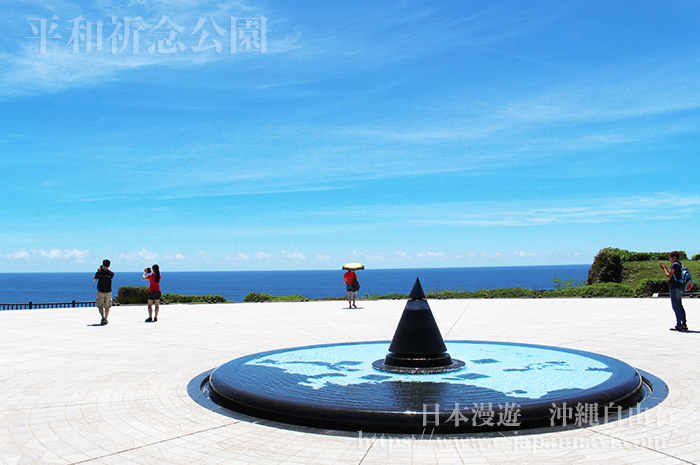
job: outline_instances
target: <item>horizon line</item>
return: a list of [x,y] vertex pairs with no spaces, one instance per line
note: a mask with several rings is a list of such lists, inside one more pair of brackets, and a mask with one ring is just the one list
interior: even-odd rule
[[[591,264],[583,263],[567,263],[568,264],[522,265],[468,266],[423,267],[385,268],[371,268],[358,271],[384,271],[407,270],[457,269],[501,268],[532,268],[553,267],[576,266],[591,266]],[[263,269],[261,270],[167,270],[167,273],[196,273],[239,272],[243,273],[250,272],[306,272],[310,271],[314,272],[323,271],[346,271],[341,269]],[[0,274],[56,274],[79,273],[92,273],[92,271],[0,271]],[[122,270],[116,271],[110,267],[110,271],[124,273],[142,273],[142,270]]]

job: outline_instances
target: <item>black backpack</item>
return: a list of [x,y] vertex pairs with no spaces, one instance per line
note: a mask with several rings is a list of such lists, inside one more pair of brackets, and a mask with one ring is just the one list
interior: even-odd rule
[[112,280],[113,274],[108,270],[99,270],[97,274],[98,279],[97,284],[97,288],[99,292],[112,292]]

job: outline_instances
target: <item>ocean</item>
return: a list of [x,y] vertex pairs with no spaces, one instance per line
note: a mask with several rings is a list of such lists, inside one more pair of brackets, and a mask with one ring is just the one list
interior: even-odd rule
[[[357,297],[397,293],[406,294],[410,292],[416,277],[420,278],[423,289],[427,292],[435,290],[456,290],[475,291],[481,289],[507,288],[520,287],[530,289],[552,289],[555,275],[565,281],[575,279],[586,282],[589,265],[557,265],[545,266],[396,269],[361,270],[357,272],[361,287]],[[342,270],[294,271],[238,271],[216,272],[170,272],[163,269],[161,285],[163,292],[187,295],[221,295],[228,300],[242,302],[247,293],[254,292],[275,295],[301,295],[310,299],[346,296]],[[95,299],[96,285],[93,281],[94,271],[89,273],[0,273],[0,303],[6,303],[91,301]],[[121,272],[115,270],[113,289],[115,297],[119,287],[147,285],[140,272]]]

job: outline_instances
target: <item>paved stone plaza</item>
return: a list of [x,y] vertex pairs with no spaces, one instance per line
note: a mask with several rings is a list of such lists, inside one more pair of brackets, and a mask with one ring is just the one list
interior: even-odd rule
[[677,464],[700,463],[700,332],[700,300],[685,299],[691,333],[678,333],[667,330],[675,322],[668,299],[634,299],[435,300],[429,302],[445,339],[504,341],[548,345],[590,351],[614,357],[663,380],[669,391],[663,403],[639,415],[597,426],[556,431],[427,437],[319,430],[276,423],[222,410],[205,399],[197,387],[205,374],[226,361],[255,352],[314,344],[391,339],[406,301],[361,301],[358,309],[343,308],[348,302],[271,303],[162,306],[159,323],[145,324],[145,307],[114,307],[107,326],[94,326],[100,321],[96,308],[0,311],[0,464],[505,464]]

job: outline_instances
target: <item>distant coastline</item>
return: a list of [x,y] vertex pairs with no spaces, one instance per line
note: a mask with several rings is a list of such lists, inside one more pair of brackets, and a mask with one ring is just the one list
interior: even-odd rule
[[[361,286],[358,296],[373,295],[404,294],[409,293],[415,279],[419,276],[425,291],[450,290],[475,291],[483,289],[517,288],[545,290],[553,288],[553,279],[557,277],[565,281],[573,279],[585,281],[590,265],[542,265],[538,266],[477,267],[463,268],[432,268],[363,270],[358,272]],[[176,272],[164,270],[163,285],[164,292],[188,295],[223,295],[227,300],[241,302],[249,292],[268,293],[272,295],[301,295],[309,299],[342,298],[345,292],[342,282],[342,270],[193,272]],[[77,300],[93,300],[95,296],[94,272],[84,273],[47,272],[43,273],[0,273],[0,303],[18,302],[57,302]],[[141,272],[120,272],[115,269],[114,294],[120,286],[142,286]]]

